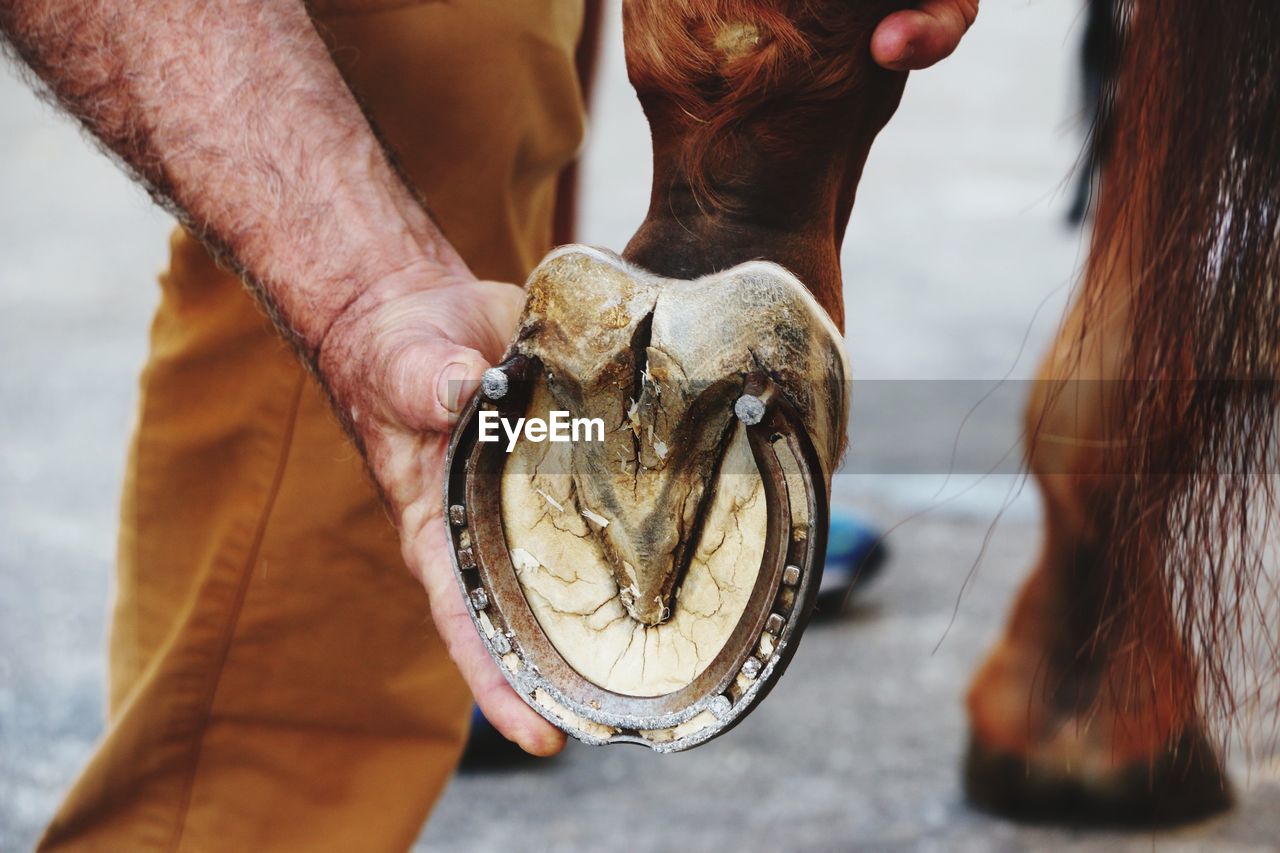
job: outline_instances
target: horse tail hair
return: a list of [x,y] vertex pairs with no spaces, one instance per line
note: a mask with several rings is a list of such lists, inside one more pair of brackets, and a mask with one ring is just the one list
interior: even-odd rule
[[1088,0],[1080,57],[1080,77],[1082,113],[1088,122],[1086,152],[1078,168],[1074,196],[1067,218],[1069,224],[1078,225],[1084,222],[1092,208],[1094,186],[1104,161],[1108,144],[1106,131],[1109,126],[1109,101],[1103,96],[1108,83],[1115,79],[1116,65],[1119,59],[1119,36],[1116,12],[1117,0]]
[[[1115,441],[1107,467],[1116,484],[1104,549],[1110,585],[1111,647],[1140,651],[1155,631],[1172,629],[1182,649],[1195,663],[1194,685],[1180,700],[1214,722],[1236,723],[1251,701],[1240,678],[1242,668],[1252,670],[1249,692],[1276,676],[1280,636],[1263,562],[1269,511],[1276,505],[1272,471],[1280,388],[1280,138],[1280,4],[1272,0],[1237,0],[1223,4],[1189,0],[1121,0],[1118,11],[1122,50],[1108,90],[1108,145],[1090,253],[1081,292],[1087,323],[1100,322],[1105,288],[1124,287],[1131,335],[1114,385]],[[1267,643],[1253,665],[1242,657],[1245,644]]]

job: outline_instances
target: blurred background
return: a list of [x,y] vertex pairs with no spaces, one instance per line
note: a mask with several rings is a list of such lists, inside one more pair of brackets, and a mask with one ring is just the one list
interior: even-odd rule
[[[1066,223],[1072,174],[1082,151],[1078,58],[1083,11],[1075,0],[992,0],[957,54],[936,69],[912,75],[901,109],[872,149],[843,251],[849,350],[861,393],[855,398],[849,459],[834,488],[836,500],[889,529],[890,562],[842,618],[813,625],[780,688],[732,734],[687,754],[659,757],[637,748],[590,749],[575,743],[557,760],[457,777],[418,843],[425,850],[572,849],[1167,850],[1280,850],[1280,768],[1272,755],[1232,761],[1241,804],[1228,816],[1176,832],[1123,834],[1015,826],[971,812],[960,797],[959,766],[965,739],[962,699],[970,673],[1001,628],[1009,601],[1038,548],[1039,524],[1035,492],[1016,472],[1021,386],[1054,334],[1082,257],[1081,233]],[[146,335],[171,221],[5,67],[0,82],[0,851],[29,848],[101,732],[105,676],[104,637],[114,550],[116,503]],[[625,77],[616,5],[611,2],[582,182],[581,241],[621,250],[647,206],[650,168],[647,129]]]

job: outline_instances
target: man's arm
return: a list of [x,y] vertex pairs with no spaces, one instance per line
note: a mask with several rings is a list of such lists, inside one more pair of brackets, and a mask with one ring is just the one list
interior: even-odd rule
[[498,729],[531,752],[547,755],[560,749],[565,737],[514,695],[473,630],[449,565],[440,505],[442,460],[451,420],[467,399],[462,389],[499,356],[518,319],[524,294],[512,285],[477,281],[397,174],[298,0],[0,0],[0,33],[46,89],[145,184],[154,196],[239,271],[326,387],[337,413],[359,445],[398,525],[405,561],[427,589],[434,622],[482,709]]
[[394,171],[299,0],[18,0],[0,4],[0,30],[52,95],[139,178],[157,198],[202,239],[218,248],[251,282],[282,328],[313,363],[333,320],[375,280],[415,267],[428,283],[435,274],[465,274],[465,266]]

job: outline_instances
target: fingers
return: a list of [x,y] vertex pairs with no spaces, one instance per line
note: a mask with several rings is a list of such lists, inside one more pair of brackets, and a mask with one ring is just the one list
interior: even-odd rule
[[956,48],[978,14],[978,0],[921,0],[914,9],[903,10],[890,15],[881,22],[873,35],[871,45],[872,55],[877,63],[890,70],[912,70],[926,68],[949,56]]
[[493,354],[493,359],[500,359],[513,333],[516,329],[526,301],[527,295],[523,288],[508,284],[496,284],[484,282],[480,286],[494,289],[486,294],[485,309],[486,318],[497,334],[496,349]]
[[445,296],[436,292],[431,298],[445,300],[440,304],[400,306],[400,314],[391,314],[395,321],[384,319],[382,324],[407,339],[389,350],[378,374],[381,393],[394,421],[411,431],[448,433],[478,389],[482,375],[504,351],[521,313],[525,298],[523,290],[512,285],[489,282],[474,282]]
[[530,754],[546,757],[557,753],[565,746],[566,736],[529,707],[506,682],[477,634],[452,572],[441,560],[446,550],[442,531],[434,534],[424,530],[424,535],[441,539],[438,545],[425,548],[420,554],[434,562],[423,566],[422,579],[428,593],[434,622],[449,652],[485,716],[498,731]]

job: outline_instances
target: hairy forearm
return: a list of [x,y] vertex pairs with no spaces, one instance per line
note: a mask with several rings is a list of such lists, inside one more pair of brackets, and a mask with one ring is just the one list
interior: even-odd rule
[[224,255],[255,289],[280,327],[313,363],[332,323],[374,283],[402,271],[455,273],[466,269],[393,168],[299,0],[0,0],[0,32],[53,96],[149,187],[194,233]]

